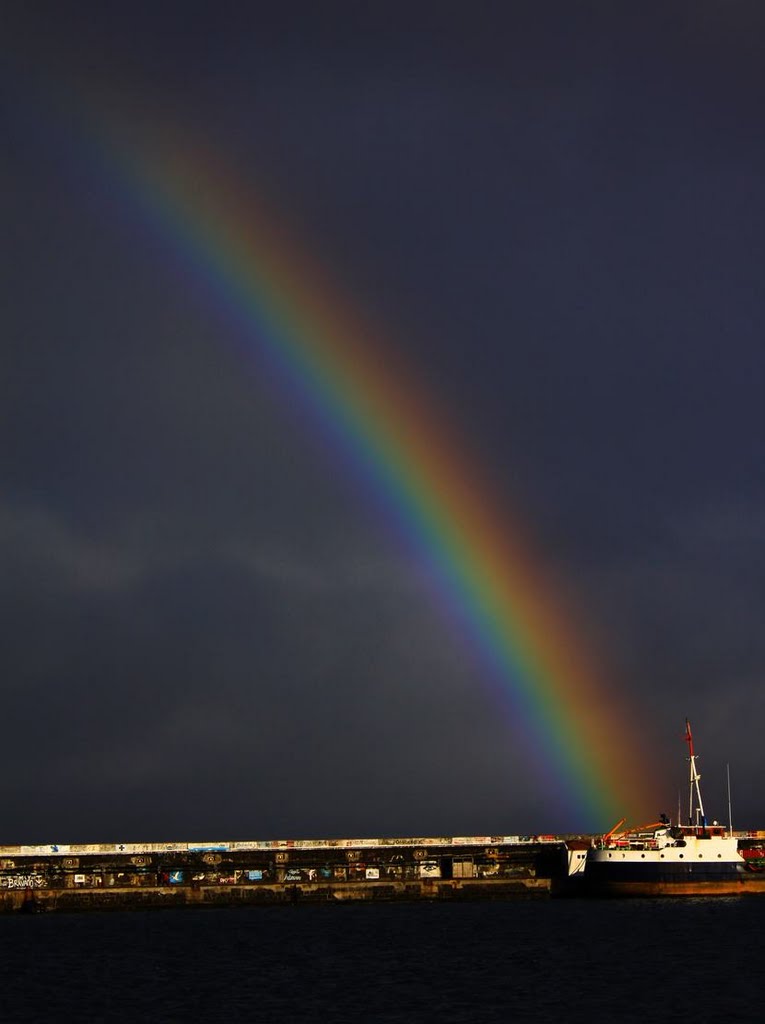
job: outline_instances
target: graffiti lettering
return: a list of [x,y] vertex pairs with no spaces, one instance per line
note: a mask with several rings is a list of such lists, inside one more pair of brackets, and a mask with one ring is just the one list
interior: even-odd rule
[[0,888],[13,889],[43,888],[47,886],[47,881],[43,875],[36,873],[30,874],[22,874],[10,876],[0,877]]

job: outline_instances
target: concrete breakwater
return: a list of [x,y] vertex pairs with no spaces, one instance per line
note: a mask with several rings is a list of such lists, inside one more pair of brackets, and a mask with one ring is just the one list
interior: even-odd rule
[[391,839],[287,840],[260,842],[214,842],[24,846],[0,846],[0,912],[146,909],[163,907],[397,900],[488,899],[548,896],[556,882],[567,875],[567,850],[565,838],[552,836],[492,836]]

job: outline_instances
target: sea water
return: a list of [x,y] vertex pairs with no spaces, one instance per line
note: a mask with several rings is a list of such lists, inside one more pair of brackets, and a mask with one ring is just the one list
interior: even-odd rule
[[188,1021],[319,1022],[387,1022],[391,1024],[526,1021],[747,1021],[760,1019],[765,1005],[765,982],[761,965],[765,896],[723,898],[614,901],[549,900],[461,903],[308,906],[0,917],[0,1019],[4,1021]]

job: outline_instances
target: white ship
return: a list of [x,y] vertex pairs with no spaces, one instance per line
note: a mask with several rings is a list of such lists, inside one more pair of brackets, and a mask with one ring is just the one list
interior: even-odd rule
[[689,823],[672,825],[663,814],[661,821],[620,832],[624,824],[623,819],[588,850],[584,868],[584,881],[587,894],[610,896],[718,895],[765,891],[765,843],[759,833],[742,836],[716,822],[708,824],[703,805],[690,722],[686,719],[686,740],[689,750],[690,772]]

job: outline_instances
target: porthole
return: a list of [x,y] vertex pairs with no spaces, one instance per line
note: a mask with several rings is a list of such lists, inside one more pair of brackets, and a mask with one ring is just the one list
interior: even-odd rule
[[645,854],[643,854],[645,853],[641,854],[641,859],[645,859]]
[[683,859],[684,855],[685,854],[680,853],[679,855],[679,859]]
[[663,852],[661,855],[660,853],[660,859],[664,859],[665,854],[664,856]]

